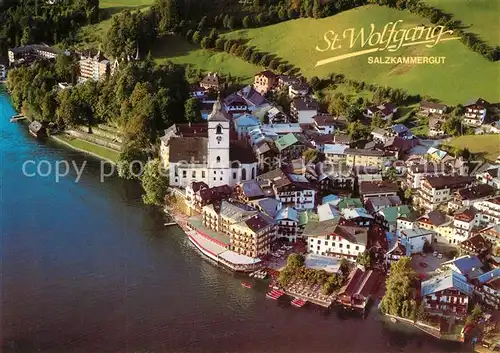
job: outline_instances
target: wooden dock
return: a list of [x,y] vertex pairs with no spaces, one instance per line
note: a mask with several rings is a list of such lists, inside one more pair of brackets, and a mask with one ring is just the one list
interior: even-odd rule
[[27,119],[24,115],[20,114],[16,115],[15,115],[11,117],[9,121],[11,122],[15,122]]

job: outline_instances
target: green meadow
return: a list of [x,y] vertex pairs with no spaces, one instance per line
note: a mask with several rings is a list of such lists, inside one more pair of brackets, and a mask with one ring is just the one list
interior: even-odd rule
[[467,135],[454,138],[445,144],[461,149],[468,148],[470,152],[474,154],[478,154],[482,157],[491,162],[494,162],[500,155],[500,135],[496,134],[488,134],[486,135]]
[[452,15],[455,20],[460,20],[466,26],[465,30],[478,35],[483,40],[492,45],[500,45],[500,32],[498,26],[500,15],[500,0],[425,0],[425,2],[432,6]]
[[[313,76],[326,77],[331,73],[340,73],[351,79],[387,86],[404,89],[411,93],[436,98],[447,104],[455,105],[464,102],[470,98],[479,96],[493,102],[500,101],[500,90],[498,90],[500,63],[491,62],[473,52],[458,40],[453,40],[441,42],[432,48],[428,48],[424,45],[416,45],[404,47],[395,52],[381,51],[366,55],[362,55],[317,66],[317,62],[334,56],[343,55],[361,50],[358,40],[351,50],[348,37],[340,42],[341,48],[333,50],[319,51],[315,48],[324,49],[327,45],[324,36],[326,31],[333,31],[341,36],[345,29],[354,28],[358,31],[362,28],[369,34],[371,24],[375,24],[375,31],[381,31],[387,23],[402,20],[399,28],[409,28],[421,25],[431,26],[430,22],[419,16],[408,12],[375,5],[369,5],[343,12],[337,15],[322,19],[303,18],[260,28],[234,31],[224,35],[229,38],[246,40],[248,45],[255,47],[261,51],[275,54],[301,70],[304,75],[309,78]],[[418,56],[432,56],[445,57],[444,64],[369,64],[368,60],[369,56],[382,58],[389,56],[413,57]]]
[[201,49],[196,45],[189,43],[183,38],[176,36],[167,36],[155,44],[152,54],[156,62],[161,63],[168,61],[178,64],[196,67],[205,72],[218,72],[225,75],[230,75],[235,78],[241,83],[249,83],[253,80],[253,75],[262,69],[239,58],[224,52],[217,52]]

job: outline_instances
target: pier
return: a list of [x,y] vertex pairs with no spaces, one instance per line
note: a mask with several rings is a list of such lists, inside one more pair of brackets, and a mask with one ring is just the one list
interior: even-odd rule
[[25,116],[21,114],[17,114],[19,115],[15,115],[11,117],[9,121],[12,123],[13,122],[15,122],[27,119],[26,116]]

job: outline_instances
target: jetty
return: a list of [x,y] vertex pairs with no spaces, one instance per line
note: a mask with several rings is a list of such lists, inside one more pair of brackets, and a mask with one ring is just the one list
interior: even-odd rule
[[294,298],[291,302],[291,304],[295,307],[300,308],[304,306],[307,302],[308,301],[298,298]]
[[15,122],[27,119],[26,116],[25,116],[21,114],[17,114],[19,115],[15,115],[11,117],[9,121],[11,122]]

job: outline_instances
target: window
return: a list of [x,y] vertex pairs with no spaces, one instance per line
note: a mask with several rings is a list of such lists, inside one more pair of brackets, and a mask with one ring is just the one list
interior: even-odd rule
[[359,251],[359,246],[357,246],[356,245],[355,250]]
[[205,171],[202,171],[202,178],[205,178]]
[[233,179],[236,179],[237,175],[237,173],[235,172],[233,172]]
[[347,249],[350,249],[350,245],[348,243],[346,246]]
[[196,172],[194,169],[192,172],[192,178],[196,178]]
[[214,177],[213,180],[216,181],[216,177]]
[[241,180],[244,181],[246,180],[246,169],[243,168],[241,171]]
[[223,171],[221,171],[220,173],[222,176],[223,172]]
[[217,156],[217,160],[216,158],[217,163],[220,163],[221,159],[220,156]]
[[187,171],[185,170],[183,170],[182,177],[185,178],[187,177]]
[[321,240],[318,240],[317,243],[319,246],[321,244]]
[[216,128],[216,134],[222,134],[222,126],[220,125],[219,124]]
[[336,246],[334,241],[333,243],[332,241],[332,247],[335,247]]
[[216,171],[214,171],[214,176],[216,173]]
[[339,246],[339,248],[342,248],[343,246],[344,245],[340,243]]
[[221,176],[220,178],[221,182],[223,179]]

